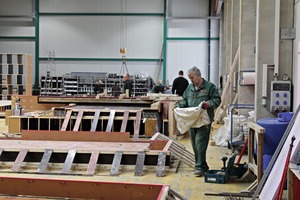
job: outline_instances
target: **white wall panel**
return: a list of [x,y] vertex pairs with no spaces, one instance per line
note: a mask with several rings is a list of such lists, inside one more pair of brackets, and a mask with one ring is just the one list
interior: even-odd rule
[[207,17],[208,15],[209,0],[170,0],[169,2],[170,7],[168,8],[170,9],[169,16],[172,17]]
[[220,20],[221,19],[212,19],[211,22],[211,37],[219,37]]
[[219,85],[219,53],[218,55],[219,49],[219,41],[217,40],[212,40],[211,43],[211,52],[212,52],[210,56],[210,81],[213,82],[216,86],[217,88]]
[[[58,75],[62,76],[61,75],[72,72],[99,72],[116,73],[121,76],[126,71],[121,71],[122,67],[122,62],[108,62],[86,61],[79,61],[81,62],[75,61],[65,62],[59,61],[55,61],[55,67],[50,69],[50,65],[45,61],[40,61],[40,76],[45,76],[48,69],[50,71],[52,76]],[[137,75],[146,77],[150,75],[152,77],[156,77],[156,72],[159,67],[157,62],[127,62],[127,68],[129,73],[133,75]]]
[[168,37],[208,37],[208,20],[204,19],[184,20],[175,19],[173,20],[168,20]]
[[127,34],[128,38],[127,41],[128,53],[127,57],[142,58],[160,58],[163,42],[163,19],[159,17],[138,17],[140,18],[132,17],[128,18]]
[[57,57],[80,57],[113,58],[121,57],[119,50],[124,44],[120,42],[124,34],[127,36],[126,45],[128,52],[127,57],[138,58],[159,58],[162,47],[163,35],[162,26],[163,20],[159,17],[128,17],[126,24],[127,24],[126,32],[122,32],[121,22],[122,18],[118,16],[74,16],[70,17],[41,17],[40,36],[40,56],[42,57],[47,56],[49,51],[55,51]]
[[0,36],[34,36],[35,34],[35,28],[33,27],[22,27],[6,26],[0,26]]
[[139,12],[144,13],[142,12],[157,13],[163,13],[164,11],[164,1],[162,0],[128,0],[124,0],[127,1],[127,6],[126,8],[127,12]]
[[0,3],[0,11],[1,15],[19,15],[17,16],[24,15],[22,16],[28,15],[32,15],[32,0],[1,0]]
[[114,13],[112,12],[118,13],[122,12],[122,3],[123,5],[123,12],[138,12],[163,13],[163,0],[123,0],[123,4],[121,0],[62,0],[40,0],[40,12],[79,12],[90,13],[94,12],[109,13]]
[[208,57],[207,50],[208,46],[207,41],[168,41],[167,48],[167,80],[169,80],[170,85],[177,76],[178,76],[178,71],[182,69],[187,77],[187,71],[194,66],[198,67],[201,70],[203,78],[207,79],[207,60],[208,62],[207,55]]
[[85,18],[77,17],[71,17],[69,20],[70,25],[69,34],[69,53],[71,57],[85,57],[86,55],[86,51],[85,46],[86,48],[85,42],[87,35],[85,23]]

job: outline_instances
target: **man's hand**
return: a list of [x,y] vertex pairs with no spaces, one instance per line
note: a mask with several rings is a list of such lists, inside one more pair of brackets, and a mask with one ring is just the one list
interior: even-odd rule
[[210,106],[208,102],[202,102],[202,108],[204,109],[208,109]]

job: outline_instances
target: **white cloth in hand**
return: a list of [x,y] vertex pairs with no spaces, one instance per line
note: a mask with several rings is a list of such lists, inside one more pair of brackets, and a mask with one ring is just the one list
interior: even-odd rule
[[206,110],[201,108],[202,107],[202,103],[199,103],[201,104],[197,107],[179,108],[175,108],[174,110],[174,114],[177,124],[177,128],[181,134],[183,134],[189,130],[191,128],[199,128],[204,125],[210,124],[210,120]]

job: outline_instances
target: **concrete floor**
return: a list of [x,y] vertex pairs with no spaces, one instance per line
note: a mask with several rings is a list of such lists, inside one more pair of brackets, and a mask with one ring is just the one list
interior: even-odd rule
[[[184,164],[180,164],[179,168],[177,173],[173,172],[167,172],[165,177],[157,177],[154,171],[145,172],[143,176],[139,177],[135,177],[132,172],[122,172],[119,176],[99,175],[94,176],[90,177],[82,176],[70,176],[48,175],[24,174],[16,174],[10,173],[4,175],[11,176],[25,177],[54,178],[61,178],[73,180],[83,180],[81,179],[90,180],[98,180],[108,182],[125,182],[140,183],[163,184],[169,184],[171,188],[177,192],[181,195],[190,200],[198,200],[203,199],[207,200],[214,199],[224,199],[224,197],[206,196],[205,193],[208,192],[212,193],[229,192],[239,192],[246,189],[252,182],[231,182],[224,184],[204,183],[204,177],[195,177],[193,173],[195,171]],[[231,150],[223,147],[209,146],[207,156],[207,161],[211,169],[221,169],[222,165],[223,165],[221,159],[224,156],[231,157]],[[187,134],[182,140],[178,141],[186,146],[188,150],[192,151],[189,139]],[[0,131],[4,131],[7,130],[7,126],[5,126],[4,119],[0,119]]]

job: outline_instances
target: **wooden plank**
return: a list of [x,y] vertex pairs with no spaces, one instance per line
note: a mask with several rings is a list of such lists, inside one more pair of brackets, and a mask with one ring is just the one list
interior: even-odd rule
[[264,145],[264,134],[258,133],[260,134],[256,133],[255,135],[258,135],[257,146],[257,180],[259,184],[263,175],[263,155],[264,147],[263,149]]
[[259,134],[264,134],[265,132],[265,128],[264,128],[253,122],[248,122],[247,125],[249,128],[250,129],[251,128],[252,129]]
[[126,130],[128,119],[129,113],[130,112],[126,110],[125,112],[124,110],[124,113],[121,127],[120,132],[125,132]]
[[47,149],[55,149],[55,152],[67,152],[71,149],[76,149],[78,153],[89,153],[94,150],[98,150],[101,152],[109,153],[112,152],[121,151],[130,153],[135,154],[136,152],[143,151],[154,153],[154,152],[149,151],[150,147],[150,142],[89,142],[67,141],[42,141],[44,142],[39,141],[13,140],[0,140],[0,147],[4,149],[4,151],[18,151],[21,149],[28,149],[30,146],[30,152],[43,152]]
[[156,130],[157,120],[156,118],[147,118],[145,122],[145,135],[149,137],[151,137],[155,134]]
[[12,115],[12,110],[5,110],[5,125],[10,125],[8,123],[10,115],[11,117]]
[[140,127],[141,119],[141,111],[137,111],[136,114],[136,120],[134,126],[134,134],[133,139],[134,141],[138,140],[139,136]]
[[97,164],[98,159],[99,155],[100,152],[98,151],[92,151],[91,155],[87,169],[87,175],[94,175]]
[[169,140],[165,146],[163,150],[164,151],[168,151],[173,142],[172,140]]
[[238,48],[235,55],[234,59],[232,63],[228,77],[223,90],[221,97],[221,102],[218,108],[216,109],[215,114],[214,120],[217,124],[221,121],[221,117],[226,110],[225,108],[224,110],[224,106],[226,106],[225,99],[225,97],[229,95],[227,95],[230,88],[230,86],[232,82],[232,77],[235,70],[237,66],[238,59],[240,55],[240,47],[238,47]]
[[175,104],[177,103],[174,102],[169,102],[168,113],[168,128],[169,138],[172,139],[176,139],[177,135],[176,137],[175,133],[178,132],[176,125],[176,122],[173,109],[175,108]]
[[26,74],[26,90],[25,88],[26,95],[32,95],[32,55],[27,54],[26,56],[25,54],[25,64],[26,70],[25,68]]
[[161,133],[156,133],[149,139],[152,140],[159,140],[160,134]]
[[69,123],[72,112],[71,108],[70,110],[67,111],[64,121],[61,128],[61,131],[66,131],[68,124]]
[[50,149],[46,149],[44,153],[40,164],[37,171],[39,173],[41,173],[45,172],[46,169],[48,165],[50,159],[53,152],[54,151]]
[[84,111],[85,110],[80,110],[78,113],[75,124],[73,130],[74,131],[78,131],[79,129],[79,127],[81,123]]
[[66,158],[65,162],[63,166],[62,173],[64,173],[69,174],[74,160],[76,154],[76,150],[69,150],[68,154]]
[[165,147],[168,142],[169,141],[157,140],[152,140],[148,141],[150,142],[150,149],[153,150],[158,150],[162,151]]
[[84,179],[80,180],[76,180],[77,178],[68,179],[62,176],[55,176],[50,178],[34,177],[27,178],[21,177],[0,176],[0,193],[14,195],[7,198],[10,199],[17,197],[21,197],[21,199],[28,197],[32,200],[33,199],[86,199],[125,200],[141,200],[166,199],[162,193],[167,185],[161,184],[148,184],[144,183],[140,184],[136,183],[120,182],[113,182],[94,180],[90,180]]
[[130,133],[128,132],[111,132],[109,133],[105,132],[101,132],[79,131],[56,131],[36,130],[22,130],[22,140],[38,140],[59,141],[88,141],[93,142],[91,141],[104,142],[128,142],[130,139]]
[[94,117],[90,131],[93,132],[95,132],[96,131],[99,118],[100,114],[100,110],[96,110],[94,116]]
[[94,97],[79,97],[73,98],[75,97],[69,97],[45,96],[39,96],[38,100],[40,104],[41,103],[59,103],[63,104],[68,103],[83,103],[81,102],[96,104],[101,104],[106,106],[109,105],[114,105],[118,104],[123,106],[126,105],[138,105],[148,107],[153,103],[153,100],[147,99],[132,99],[134,98],[122,99],[105,97],[97,99]]
[[109,119],[107,124],[106,131],[107,132],[111,132],[114,120],[115,114],[115,110],[111,110],[110,113]]
[[145,152],[138,152],[137,159],[136,163],[134,176],[142,176],[143,172],[143,168],[145,159]]
[[20,103],[25,111],[26,112],[37,111],[37,110],[41,111],[42,110],[44,111],[52,109],[55,106],[58,107],[66,105],[64,104],[56,104],[54,105],[53,102],[43,103],[42,104],[38,102],[38,100],[39,96],[25,95],[15,95],[20,98]]
[[21,132],[20,127],[20,118],[17,116],[10,116],[8,120],[8,133],[19,133]]
[[14,172],[18,172],[27,154],[28,150],[29,149],[21,149],[12,167],[12,169]]
[[114,157],[111,170],[110,175],[114,176],[119,174],[119,169],[123,153],[124,152],[118,151],[116,151]]

